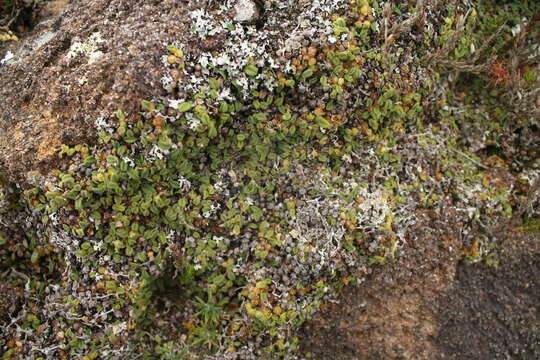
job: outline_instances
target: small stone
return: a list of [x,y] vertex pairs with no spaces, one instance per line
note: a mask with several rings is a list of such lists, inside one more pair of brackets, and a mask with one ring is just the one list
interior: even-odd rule
[[249,0],[238,0],[234,8],[234,20],[241,23],[252,23],[256,21],[260,18],[260,11],[255,1]]

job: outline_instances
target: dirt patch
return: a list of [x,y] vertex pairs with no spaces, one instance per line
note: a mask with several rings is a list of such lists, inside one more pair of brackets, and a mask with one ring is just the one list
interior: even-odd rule
[[459,224],[451,224],[452,215],[447,214],[446,221],[438,220],[432,214],[418,230],[418,238],[396,264],[379,268],[363,283],[356,287],[346,289],[340,294],[338,303],[331,304],[305,325],[302,336],[304,353],[311,354],[313,359],[492,359],[532,359],[540,357],[540,321],[538,307],[540,300],[540,252],[538,248],[539,238],[522,237],[519,244],[507,248],[498,269],[482,265],[469,265],[459,262],[455,252],[448,249],[460,247],[459,238],[448,234],[459,234]]

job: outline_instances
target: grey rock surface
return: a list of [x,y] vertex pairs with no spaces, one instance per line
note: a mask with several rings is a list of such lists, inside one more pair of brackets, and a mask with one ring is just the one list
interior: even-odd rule
[[[10,62],[0,66],[0,160],[10,175],[24,183],[30,170],[44,173],[58,165],[55,152],[61,144],[75,145],[96,136],[95,120],[120,109],[131,115],[136,115],[141,100],[164,93],[160,79],[163,69],[162,60],[164,44],[179,38],[189,40],[190,21],[185,3],[172,0],[135,2],[122,0],[75,0],[59,4],[53,11],[48,7],[44,18],[29,32],[23,35],[19,41],[0,45],[0,60],[10,53]],[[197,2],[191,1],[188,6],[196,6]]]

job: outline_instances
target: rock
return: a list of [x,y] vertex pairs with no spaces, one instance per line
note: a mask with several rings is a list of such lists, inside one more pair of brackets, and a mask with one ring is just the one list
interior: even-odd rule
[[190,32],[191,21],[187,7],[194,6],[173,0],[155,1],[151,0],[136,2],[125,0],[75,0],[70,2],[56,1],[40,13],[38,24],[17,41],[0,44],[0,59],[8,59],[0,67],[0,162],[15,183],[27,184],[26,174],[34,170],[46,175],[51,168],[58,168],[59,159],[54,155],[61,144],[73,145],[93,140],[97,134],[95,123],[98,118],[120,109],[132,116],[137,114],[141,100],[166,94],[159,79],[163,76],[162,57],[166,43],[179,39],[188,43],[192,36]]
[[330,305],[304,325],[301,345],[305,352],[310,352],[313,358],[342,360],[365,359],[533,359],[540,353],[540,329],[536,307],[540,300],[540,243],[537,235],[513,233],[504,234],[513,242],[503,244],[505,256],[498,269],[482,265],[470,265],[459,261],[459,257],[450,248],[461,248],[458,229],[464,225],[453,221],[458,217],[451,210],[439,214],[427,212],[417,230],[418,239],[410,244],[407,250],[395,264],[374,270],[370,277],[356,287],[344,288],[340,296],[340,301]]
[[[340,304],[333,305],[307,322],[304,328],[306,336],[302,346],[313,354],[316,359],[332,358],[337,360],[364,359],[435,359],[437,351],[433,339],[437,334],[441,325],[437,320],[432,305],[441,301],[442,294],[450,288],[459,258],[449,248],[460,248],[459,237],[452,233],[452,229],[459,228],[463,224],[454,222],[455,215],[449,209],[443,217],[433,212],[418,213],[422,220],[416,228],[415,235],[419,238],[410,244],[406,252],[395,265],[377,269],[358,287],[345,289]],[[438,227],[436,231],[432,231],[435,223]]]
[[234,20],[241,23],[253,23],[257,21],[261,16],[261,12],[256,2],[251,0],[238,0],[234,8],[235,13]]

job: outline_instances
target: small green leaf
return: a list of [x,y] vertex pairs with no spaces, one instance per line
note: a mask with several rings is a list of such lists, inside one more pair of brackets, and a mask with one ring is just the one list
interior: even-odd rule
[[33,264],[37,264],[39,260],[39,253],[37,249],[35,250],[34,250],[31,256],[31,263]]
[[192,109],[193,105],[192,102],[188,101],[187,101],[180,104],[179,103],[178,110],[180,112],[186,112]]
[[258,69],[256,66],[252,65],[248,65],[244,68],[244,72],[250,77],[255,77],[258,73]]
[[266,279],[264,280],[258,281],[255,286],[258,289],[264,289],[268,287],[271,283],[272,281],[268,279]]
[[524,78],[527,82],[532,83],[537,80],[537,74],[535,70],[529,70],[529,71],[525,73]]
[[116,114],[115,114],[118,119],[118,120],[123,121],[125,120],[125,115],[123,111],[121,110],[117,110]]
[[267,115],[264,113],[257,113],[252,115],[254,120],[258,122],[262,122],[267,120]]
[[124,205],[120,204],[114,204],[112,207],[113,210],[120,212],[124,212],[126,209]]
[[217,89],[219,88],[219,84],[217,80],[215,78],[211,78],[210,77],[209,82],[211,89]]
[[141,102],[141,106],[143,110],[144,111],[149,112],[155,110],[155,104],[152,102],[146,100],[142,100]]
[[209,138],[213,138],[217,136],[217,130],[212,121],[208,126],[208,134]]
[[128,246],[125,251],[126,255],[128,256],[132,256],[134,253],[134,249],[132,247]]

